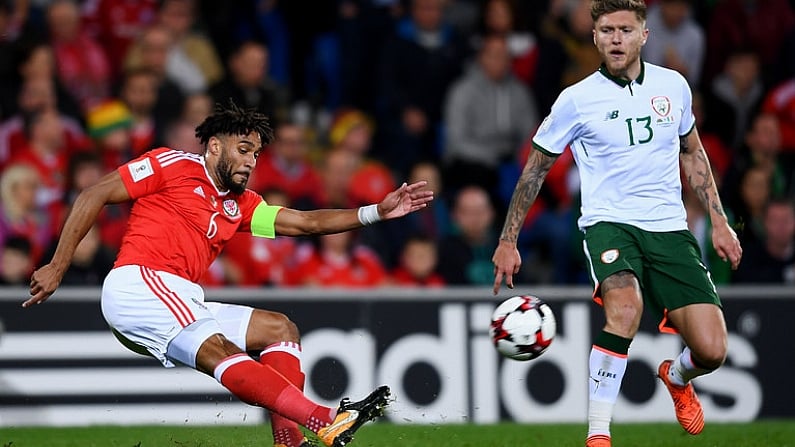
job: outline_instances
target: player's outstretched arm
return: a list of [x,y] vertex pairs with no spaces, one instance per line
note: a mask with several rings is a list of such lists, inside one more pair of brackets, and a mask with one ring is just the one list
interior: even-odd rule
[[274,222],[276,234],[290,236],[337,233],[359,228],[365,225],[384,220],[399,218],[426,207],[433,198],[433,192],[424,189],[427,181],[420,181],[412,184],[403,184],[398,188],[386,195],[380,203],[356,209],[323,209],[307,211],[303,211],[287,208],[280,210],[276,217]]
[[495,279],[493,289],[494,294],[498,294],[503,278],[510,289],[514,288],[513,275],[518,273],[521,263],[521,257],[516,246],[519,233],[530,207],[536,198],[539,192],[544,180],[556,158],[534,149],[530,154],[514,190],[499,241],[493,257]]
[[739,240],[729,223],[720,199],[708,158],[698,135],[697,128],[693,129],[686,137],[680,137],[680,161],[687,181],[699,199],[702,205],[709,214],[712,224],[712,242],[717,254],[725,261],[730,262],[733,269],[738,268],[742,255],[742,250]]
[[61,232],[56,250],[50,262],[32,273],[30,288],[30,298],[21,305],[25,307],[43,302],[56,290],[68,268],[77,245],[83,238],[94,223],[99,213],[105,204],[122,202],[131,199],[124,186],[118,171],[114,171],[101,179],[97,184],[86,189],[78,195]]

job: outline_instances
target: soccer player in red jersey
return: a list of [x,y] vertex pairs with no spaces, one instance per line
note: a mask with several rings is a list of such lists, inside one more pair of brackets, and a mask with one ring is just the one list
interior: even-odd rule
[[[299,331],[284,314],[223,303],[205,302],[203,291],[197,282],[226,243],[237,231],[247,231],[258,237],[295,236],[343,232],[386,219],[397,218],[426,207],[434,193],[424,190],[425,182],[405,184],[386,195],[380,203],[353,209],[325,209],[304,211],[269,205],[246,185],[262,147],[273,139],[267,116],[242,109],[231,103],[226,107],[220,105],[195,131],[206,151],[202,156],[165,148],[154,149],[129,162],[80,193],[66,222],[52,260],[32,274],[29,298],[22,307],[44,302],[57,289],[77,246],[106,204],[133,201],[128,227],[113,270],[106,276],[101,295],[102,312],[113,332],[127,348],[152,355],[168,367],[181,363],[212,376],[242,401],[270,410],[276,447],[304,447],[314,445],[305,439],[298,423],[313,431],[326,446],[345,446],[362,424],[381,415],[388,401],[389,389],[383,385],[358,403],[344,399],[337,409],[317,405],[303,394],[304,375],[300,368]],[[261,351],[258,361],[247,355],[246,351]]]

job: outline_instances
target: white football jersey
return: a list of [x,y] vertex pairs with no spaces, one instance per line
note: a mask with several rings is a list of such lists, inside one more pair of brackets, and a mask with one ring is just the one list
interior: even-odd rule
[[692,95],[686,80],[675,71],[643,62],[640,76],[632,82],[612,77],[603,65],[598,71],[563,91],[552,106],[550,115],[545,118],[533,139],[534,148],[552,155],[561,154],[570,144],[581,178],[582,214],[577,224],[582,228],[604,221],[630,224],[648,231],[671,231],[687,229],[685,209],[682,202],[679,160],[681,137],[692,131],[695,121],[691,107]]

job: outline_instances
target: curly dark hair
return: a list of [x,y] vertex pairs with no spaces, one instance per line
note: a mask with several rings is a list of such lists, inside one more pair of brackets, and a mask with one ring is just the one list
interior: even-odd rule
[[273,130],[270,123],[270,119],[265,115],[252,109],[245,110],[236,105],[231,97],[227,106],[217,103],[212,114],[205,119],[195,130],[195,135],[205,147],[211,137],[221,135],[246,135],[252,132],[259,133],[263,146],[270,144],[273,140]]
[[594,22],[595,22],[603,15],[619,11],[629,11],[634,12],[639,20],[646,21],[647,11],[646,5],[644,0],[593,0],[591,4],[591,16]]

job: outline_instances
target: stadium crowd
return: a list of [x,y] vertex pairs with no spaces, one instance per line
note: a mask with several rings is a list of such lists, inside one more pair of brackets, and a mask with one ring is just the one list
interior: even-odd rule
[[[490,285],[493,281],[492,255],[507,204],[530,148],[530,137],[560,91],[598,68],[599,56],[593,44],[589,0],[243,0],[0,0],[0,284],[27,285],[32,270],[50,257],[58,231],[76,195],[111,170],[150,149],[163,146],[201,154],[194,130],[216,104],[230,101],[268,114],[273,120],[276,141],[263,151],[248,185],[271,203],[299,208],[352,207],[375,203],[402,182],[427,179],[437,198],[428,210],[358,231],[303,240],[280,238],[269,240],[238,233],[207,273],[203,285],[275,286]],[[795,0],[647,0],[649,37],[642,58],[679,71],[693,87],[696,121],[727,208],[745,250],[741,268],[735,272],[712,251],[708,218],[689,189],[682,192],[689,223],[716,283],[759,282],[795,284]],[[577,223],[579,182],[569,150],[556,161],[520,235],[519,247],[525,261],[518,283],[587,284]],[[63,285],[97,285],[112,267],[129,210],[125,204],[106,208],[79,247]]]

